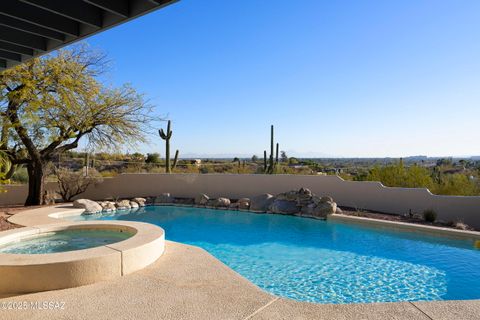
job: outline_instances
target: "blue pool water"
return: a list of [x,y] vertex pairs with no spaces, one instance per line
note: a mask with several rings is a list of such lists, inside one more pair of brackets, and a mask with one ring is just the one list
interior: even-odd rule
[[158,225],[165,229],[167,239],[199,246],[203,248],[258,286],[274,294],[302,301],[325,303],[387,302],[400,301],[475,299],[480,298],[480,250],[475,249],[473,240],[458,240],[381,228],[372,228],[359,225],[287,216],[179,207],[160,207],[144,207],[136,211],[125,211],[110,215],[79,216],[73,219],[81,220],[104,219],[142,221]]
[[106,230],[65,230],[61,231],[46,233],[22,239],[0,246],[0,253],[21,254],[42,254],[62,252],[86,249],[110,244],[124,240],[132,236],[132,233]]

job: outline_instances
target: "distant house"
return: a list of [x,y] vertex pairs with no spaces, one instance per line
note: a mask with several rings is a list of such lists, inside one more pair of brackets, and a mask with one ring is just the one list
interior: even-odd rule
[[202,160],[200,159],[190,159],[192,160],[188,160],[188,163],[196,166],[200,166],[202,162]]

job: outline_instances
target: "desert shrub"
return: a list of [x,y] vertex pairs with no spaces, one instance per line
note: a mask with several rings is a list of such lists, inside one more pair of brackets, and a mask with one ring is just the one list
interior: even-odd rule
[[458,221],[454,223],[453,227],[460,230],[468,230],[470,229],[468,225],[467,225],[461,221]]
[[161,163],[160,153],[148,153],[145,162],[148,163],[157,164]]
[[393,187],[418,188],[421,187],[431,188],[433,184],[433,180],[428,169],[415,165],[408,167],[403,166],[403,161],[400,161],[396,164],[381,167],[377,165],[371,169],[366,177],[366,180],[373,181],[379,181],[386,186]]
[[90,169],[87,174],[83,170],[74,172],[66,168],[59,168],[54,170],[54,173],[58,180],[59,189],[59,193],[64,201],[71,201],[73,197],[74,197],[86,191],[89,186],[97,184],[103,181],[102,175],[101,175],[94,169]]
[[202,166],[199,168],[199,172],[202,174],[212,173],[210,172],[212,172],[208,166]]
[[113,169],[111,170],[105,170],[100,172],[102,173],[100,173],[102,177],[107,178],[111,178],[117,176],[119,174],[117,170]]
[[125,168],[123,168],[122,172],[125,173],[138,173],[145,172],[144,166],[141,164],[136,163],[132,164],[128,164]]
[[148,166],[147,168],[147,172],[150,173],[165,173],[165,168],[160,166]]
[[425,221],[432,223],[436,221],[437,217],[437,213],[432,209],[428,209],[423,211],[423,217]]
[[440,178],[440,182],[432,188],[432,192],[436,194],[445,195],[458,195],[469,196],[478,195],[480,190],[478,186],[475,181],[470,179],[465,175],[456,173],[458,174],[453,174],[445,175]]

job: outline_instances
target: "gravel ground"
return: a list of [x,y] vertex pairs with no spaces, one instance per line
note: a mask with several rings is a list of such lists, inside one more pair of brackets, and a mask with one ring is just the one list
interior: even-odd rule
[[21,226],[8,222],[7,220],[10,216],[23,210],[30,209],[38,208],[42,206],[36,206],[28,207],[28,208],[22,205],[18,205],[16,206],[0,207],[0,231],[2,231],[21,227]]
[[433,226],[456,229],[469,230],[475,230],[470,227],[463,224],[453,225],[450,223],[440,221],[432,223],[427,222],[419,217],[412,217],[397,215],[374,212],[363,210],[357,210],[350,208],[341,207],[342,211],[342,214],[346,215],[362,217],[384,220],[392,221],[396,221],[417,224]]

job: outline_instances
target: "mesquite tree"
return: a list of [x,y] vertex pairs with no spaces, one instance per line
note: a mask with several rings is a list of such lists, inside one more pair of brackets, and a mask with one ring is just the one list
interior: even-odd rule
[[7,153],[12,165],[26,164],[29,178],[29,190],[25,205],[38,205],[44,203],[46,169],[49,162],[63,152],[76,148],[83,137],[89,144],[98,148],[112,148],[123,144],[143,141],[150,121],[150,108],[132,87],[109,88],[99,83],[98,76],[106,70],[105,56],[91,51],[85,46],[80,45],[67,50],[60,50],[54,55],[32,59],[25,63],[0,73],[0,116],[1,134],[0,149]]

